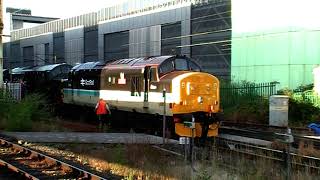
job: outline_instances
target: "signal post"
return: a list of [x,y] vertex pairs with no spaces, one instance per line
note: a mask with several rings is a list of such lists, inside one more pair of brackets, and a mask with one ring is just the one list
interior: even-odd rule
[[3,0],[0,0],[0,89],[4,88],[3,87],[3,45],[2,41],[3,29],[3,14],[2,10],[3,6]]

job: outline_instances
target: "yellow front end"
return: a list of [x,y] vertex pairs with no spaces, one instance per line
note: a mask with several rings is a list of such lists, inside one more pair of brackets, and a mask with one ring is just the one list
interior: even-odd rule
[[[220,108],[219,81],[216,77],[212,75],[207,73],[197,72],[192,72],[177,76],[173,79],[172,90],[175,94],[179,94],[175,97],[175,100],[172,106],[172,112],[174,115],[185,114],[190,114],[199,112],[203,112],[208,116],[219,112]],[[183,123],[176,123],[175,125],[176,133],[181,136],[192,137],[192,132],[190,128],[185,126]],[[218,132],[218,123],[213,123],[209,125],[208,136],[217,136]],[[197,123],[195,125],[195,136],[199,137],[202,132],[202,128],[200,124],[203,121],[200,119],[196,119]]]
[[174,97],[175,100],[172,109],[172,114],[187,114],[195,112],[200,112],[215,113],[219,112],[220,99],[219,92],[219,80],[214,76],[206,73],[197,72],[189,73],[177,76],[173,79],[172,92],[178,95]]

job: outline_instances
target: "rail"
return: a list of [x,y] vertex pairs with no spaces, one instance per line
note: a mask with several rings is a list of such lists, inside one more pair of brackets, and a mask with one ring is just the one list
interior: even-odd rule
[[43,154],[30,149],[8,141],[0,138],[0,149],[1,147],[0,160],[1,158],[0,165],[1,165],[21,175],[22,173],[26,178],[35,179],[48,179],[57,178],[80,179],[101,180],[106,178],[94,174],[87,171],[64,162],[53,158]]
[[[275,137],[275,132],[285,132],[287,128],[283,127],[265,125],[261,124],[240,123],[228,122],[223,122],[222,125],[224,125],[220,128],[220,132],[235,135],[243,136],[252,138],[256,138],[270,141],[274,141]],[[303,141],[307,143],[313,144],[314,148],[320,149],[320,139],[311,138],[304,135],[309,135],[310,133],[308,129],[307,128],[293,127],[292,130],[293,135],[294,139],[294,144],[298,145],[299,143]]]

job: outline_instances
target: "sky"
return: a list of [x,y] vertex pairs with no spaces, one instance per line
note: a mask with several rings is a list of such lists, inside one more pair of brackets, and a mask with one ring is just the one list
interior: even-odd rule
[[27,9],[31,9],[33,15],[38,16],[51,17],[64,18],[71,17],[87,13],[96,11],[100,9],[124,2],[125,0],[3,0],[4,6],[4,12],[6,7],[23,8]]

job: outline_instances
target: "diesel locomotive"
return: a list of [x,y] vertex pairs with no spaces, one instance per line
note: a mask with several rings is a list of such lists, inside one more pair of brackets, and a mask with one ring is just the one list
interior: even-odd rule
[[[166,115],[168,127],[172,127],[177,135],[182,136],[193,136],[200,137],[217,135],[219,123],[216,117],[220,109],[219,82],[218,78],[210,74],[201,71],[200,66],[186,56],[155,56],[151,57],[121,59],[106,63],[102,62],[90,62],[77,65],[72,68],[69,74],[68,82],[65,88],[63,88],[63,102],[66,104],[73,104],[83,106],[95,107],[99,98],[105,99],[111,108],[116,110],[161,116]],[[154,121],[154,126],[161,126],[161,119],[154,118],[148,121]],[[193,121],[194,131],[192,132],[191,128],[184,123]]]

